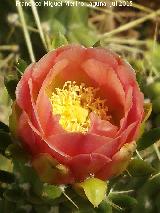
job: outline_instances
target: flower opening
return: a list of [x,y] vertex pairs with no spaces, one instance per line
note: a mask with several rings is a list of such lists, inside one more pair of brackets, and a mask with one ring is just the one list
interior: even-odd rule
[[64,129],[70,132],[80,132],[84,133],[87,132],[90,126],[90,119],[89,114],[92,112],[96,113],[100,118],[105,120],[109,120],[110,116],[107,115],[108,108],[107,107],[105,103],[105,100],[99,99],[101,98],[96,98],[96,94],[98,90],[97,88],[90,87],[86,87],[84,83],[80,84],[82,85],[77,85],[76,82],[66,81],[62,89],[60,88],[55,88],[55,92],[53,92],[50,98],[50,99],[52,106],[53,114],[56,115],[60,115],[60,119],[59,123],[61,124]]

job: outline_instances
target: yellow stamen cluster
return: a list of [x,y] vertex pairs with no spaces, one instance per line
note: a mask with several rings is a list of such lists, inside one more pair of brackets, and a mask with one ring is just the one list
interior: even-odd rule
[[102,119],[107,120],[110,118],[107,115],[108,108],[105,104],[105,100],[101,100],[100,98],[96,98],[96,94],[98,89],[96,89],[92,87],[85,87],[85,85],[83,82],[81,85],[77,85],[76,82],[66,81],[62,89],[60,88],[55,88],[55,92],[53,92],[50,98],[51,104],[52,104],[53,112],[54,115],[60,115],[60,121],[59,121],[62,127],[66,130],[70,132],[80,132],[84,133],[87,132],[90,126],[90,121],[89,116],[90,112],[94,112]]

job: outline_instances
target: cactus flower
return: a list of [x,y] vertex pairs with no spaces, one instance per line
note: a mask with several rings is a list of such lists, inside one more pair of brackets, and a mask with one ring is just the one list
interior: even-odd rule
[[31,161],[33,166],[44,181],[53,184],[70,184],[82,181],[90,177],[94,177],[102,180],[106,180],[114,176],[118,175],[125,170],[129,162],[136,147],[135,139],[137,139],[144,114],[143,104],[144,100],[143,95],[139,88],[134,71],[129,64],[116,54],[109,50],[101,48],[87,48],[77,45],[69,45],[57,49],[46,54],[43,58],[27,67],[16,89],[16,99],[12,116],[16,117],[16,130],[14,131],[25,149],[29,152],[32,157]]

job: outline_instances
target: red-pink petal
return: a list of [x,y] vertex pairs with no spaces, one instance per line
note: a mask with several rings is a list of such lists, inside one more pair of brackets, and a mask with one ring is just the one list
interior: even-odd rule
[[127,88],[130,86],[135,86],[137,84],[136,79],[135,71],[132,68],[126,61],[125,63],[123,59],[122,59],[119,60],[119,65],[116,70],[115,70],[122,84],[125,91],[129,89]]
[[42,84],[44,81],[46,77],[50,71],[56,63],[57,58],[58,56],[69,48],[69,46],[65,46],[67,47],[62,47],[48,53],[41,58],[36,64],[33,70],[32,77],[32,79],[37,88],[36,87],[37,95],[40,88],[41,88]]
[[99,135],[108,137],[112,137],[111,138],[115,136],[118,130],[118,127],[112,124],[108,121],[104,120],[101,120],[95,113],[91,113],[90,116],[91,126],[89,130],[90,133]]
[[[93,79],[95,82],[95,86],[100,88],[100,91],[103,92],[103,96],[105,97],[107,101],[107,105],[108,105],[111,112],[111,113],[116,114],[116,117],[121,117],[123,112],[124,114],[125,95],[122,85],[119,79],[113,69],[109,66],[108,65],[98,61],[94,59],[90,59],[85,62],[84,61],[83,67],[89,78]],[[117,112],[117,108],[119,109]]]
[[144,99],[142,93],[140,93],[140,91],[136,88],[134,88],[133,93],[133,105],[129,113],[128,114],[128,125],[138,119],[141,121],[143,116],[144,111],[143,107]]
[[77,182],[79,181],[83,181],[86,178],[96,174],[102,168],[108,163],[112,160],[108,158],[103,155],[98,154],[94,153],[90,154],[84,154],[78,155],[72,158],[68,163],[68,165],[74,176]]
[[[26,70],[24,75],[22,77],[17,86],[16,91],[16,100],[19,107],[26,112],[29,117],[30,120],[34,126],[38,129],[40,129],[40,127],[37,119],[39,118],[35,115],[36,111],[34,107],[34,103],[35,95],[34,90],[32,88],[31,76],[34,68],[35,64],[31,64]],[[29,83],[30,80],[30,85]]]
[[16,99],[17,103],[21,109],[22,109],[28,113],[30,113],[32,110],[32,106],[30,94],[28,83],[28,81],[31,77],[33,70],[33,66],[34,68],[35,64],[31,64],[25,71],[25,73],[22,77],[17,86],[16,91]]
[[42,85],[41,89],[40,89],[38,97],[36,103],[36,107],[40,122],[45,133],[46,137],[47,137],[52,134],[55,134],[64,132],[64,131],[61,126],[60,127],[58,120],[60,119],[56,116],[53,116],[51,103],[50,102],[49,98],[54,88],[54,84],[56,84],[58,80],[57,81],[58,76],[57,78],[58,73],[62,70],[67,66],[68,62],[67,60],[63,60],[63,61],[58,62],[48,74]]
[[50,147],[47,143],[44,138],[43,138],[34,131],[29,124],[28,118],[26,114],[24,113],[23,112],[19,120],[19,124],[17,132],[18,132],[18,136],[22,141],[25,148],[34,156],[40,153],[47,153],[49,154],[57,160],[64,163],[65,162],[69,159],[69,157],[60,151],[54,148],[50,148]]
[[76,81],[77,84],[86,83],[87,87],[88,86],[92,84],[93,86],[93,82],[91,78],[90,80],[87,75],[82,68],[82,65],[85,60],[86,60],[87,56],[86,52],[86,48],[84,48],[80,46],[70,46],[72,47],[58,56],[56,61],[58,62],[64,59],[68,60],[69,64],[68,65],[63,71],[59,73],[59,78],[63,81],[61,82],[72,81]]
[[133,141],[134,140],[133,136],[135,129],[137,126],[137,122],[136,122],[132,124],[128,127],[128,128],[124,130],[124,132],[119,135],[121,136],[118,136],[118,137],[114,139],[110,139],[110,141],[102,146],[96,150],[95,149],[95,153],[103,154],[104,155],[110,158],[126,143],[129,143]]
[[35,93],[34,93],[35,91],[33,87],[32,81],[31,77],[28,81],[29,90],[30,92],[30,96],[32,107],[32,112],[33,113],[29,114],[28,115],[30,119],[30,120],[36,129],[38,130],[43,134],[44,134],[39,118],[36,107],[34,97],[35,99]]
[[127,124],[128,114],[131,109],[133,105],[133,88],[131,87],[129,87],[127,93],[126,91],[125,106],[125,112],[124,116],[120,121],[120,125],[119,125],[120,127],[116,135],[117,136],[121,134],[127,127]]
[[53,135],[47,138],[47,142],[50,147],[53,148],[60,150],[66,154],[72,157],[81,154],[89,154],[93,152],[100,147],[108,142],[108,138],[101,136],[89,134],[75,133],[69,133],[69,132],[65,134]]
[[136,147],[136,144],[137,143],[133,142],[129,144],[126,144],[113,156],[112,161],[107,164],[100,170],[98,172],[96,175],[96,177],[101,179],[104,180],[111,178],[112,176],[116,176],[121,174],[126,168],[127,167],[132,156],[134,151],[135,151]]
[[59,116],[53,115],[52,111],[52,107],[48,97],[45,91],[41,91],[39,102],[37,104],[37,109],[40,122],[45,135],[47,137],[54,134],[58,134],[63,133],[65,132],[63,128],[60,126],[59,121]]
[[117,58],[119,58],[119,56],[115,54],[111,51],[106,49],[100,48],[89,48],[86,50],[86,54],[88,58],[90,58],[94,59],[98,61],[106,64],[114,69],[116,69],[118,65]]

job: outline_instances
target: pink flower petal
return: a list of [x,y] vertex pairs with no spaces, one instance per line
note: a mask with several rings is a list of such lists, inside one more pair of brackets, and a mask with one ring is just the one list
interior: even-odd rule
[[87,57],[90,59],[94,59],[100,62],[104,63],[108,66],[114,69],[116,69],[118,65],[117,58],[119,59],[119,56],[114,53],[110,50],[109,50],[102,48],[88,48],[86,52]]
[[46,143],[45,139],[38,135],[31,127],[28,122],[29,122],[28,119],[27,115],[24,113],[23,112],[19,120],[18,132],[18,136],[23,142],[23,144],[26,150],[28,150],[28,152],[34,156],[35,156],[40,153],[47,153],[49,154],[56,159],[56,160],[64,163],[65,162],[69,159],[69,157],[60,151],[54,148],[50,148],[50,146]]
[[35,64],[31,64],[25,71],[25,73],[22,77],[17,86],[16,91],[16,99],[17,103],[21,109],[22,109],[28,113],[30,113],[32,110],[32,105],[31,101],[29,88],[28,83],[28,81],[31,77],[33,70],[33,66],[34,68]]
[[36,104],[36,107],[40,122],[45,133],[46,137],[47,137],[51,134],[55,134],[65,132],[59,124],[59,119],[58,117],[53,115],[52,111],[52,107],[49,99],[50,95],[51,95],[54,88],[54,84],[58,83],[57,82],[57,78],[58,73],[66,67],[68,63],[67,60],[63,60],[63,61],[58,62],[48,74],[42,85],[41,89],[40,89]]
[[93,152],[97,153],[102,154],[110,158],[112,158],[113,155],[126,143],[130,143],[134,140],[133,135],[134,132],[136,127],[137,127],[137,122],[136,122],[132,124],[131,124],[128,128],[124,130],[124,132],[120,134],[117,138],[113,139],[110,139],[110,141],[102,146],[101,146],[96,150]]
[[39,117],[37,111],[34,99],[35,95],[34,97],[35,94],[34,93],[35,91],[33,87],[32,81],[31,77],[28,81],[29,89],[30,93],[30,97],[32,106],[32,113],[30,116],[28,113],[28,115],[30,119],[30,120],[37,130],[39,130],[43,135],[44,133],[42,127],[40,123]]
[[39,103],[37,103],[37,108],[38,114],[43,131],[46,137],[50,136],[50,135],[63,133],[65,132],[64,129],[60,126],[59,121],[59,116],[57,116],[53,115],[52,111],[52,107],[48,97],[45,91],[41,91],[41,93],[39,97]]
[[144,111],[143,107],[144,99],[142,93],[139,92],[137,88],[134,88],[133,93],[133,105],[128,115],[128,125],[138,119],[141,121],[143,116]]
[[16,91],[16,100],[19,107],[26,112],[29,117],[30,120],[34,126],[38,129],[40,129],[40,127],[38,121],[38,116],[35,115],[36,111],[34,107],[34,102],[35,94],[32,88],[31,76],[34,68],[35,64],[31,64],[26,70],[24,75],[22,77],[17,86]]
[[112,176],[116,176],[121,174],[126,168],[127,167],[134,152],[136,148],[136,144],[137,143],[133,142],[129,144],[126,144],[113,156],[112,161],[105,165],[96,175],[96,177],[101,179],[104,180],[111,178]]
[[59,77],[63,82],[70,81],[75,81],[77,84],[86,83],[87,86],[92,85],[94,83],[91,78],[90,80],[87,75],[81,67],[83,63],[86,59],[87,57],[86,50],[87,49],[77,45],[74,46],[73,44],[73,46],[58,56],[56,61],[58,62],[64,59],[65,58],[69,63],[67,67],[61,72],[59,73]]
[[[112,114],[116,114],[116,117],[121,117],[124,112],[125,96],[125,94],[121,83],[113,69],[106,64],[105,64],[94,59],[90,59],[85,62],[84,61],[83,67],[89,78],[93,79],[95,82],[95,86],[100,88],[100,92],[101,90],[103,92],[103,96],[107,99],[107,105],[109,106],[109,110],[110,110]],[[117,112],[117,108],[119,109]]]
[[102,120],[94,113],[91,113],[90,118],[91,122],[91,126],[89,130],[90,133],[99,135],[113,138],[116,134],[118,130],[118,127],[112,124],[108,121]]
[[33,70],[32,77],[32,79],[37,88],[36,87],[37,95],[46,77],[50,71],[56,63],[57,58],[58,56],[69,48],[69,46],[65,46],[67,47],[62,47],[57,49],[57,50],[52,51],[43,56],[36,64]]
[[133,88],[131,87],[129,87],[127,92],[126,93],[125,108],[125,112],[124,116],[120,121],[120,127],[116,135],[117,136],[121,134],[127,127],[127,124],[128,114],[131,109],[133,105]]
[[78,155],[72,158],[68,163],[68,165],[72,172],[77,182],[79,181],[83,181],[84,179],[93,175],[93,176],[102,168],[108,163],[112,160],[108,158],[103,155],[98,154],[94,153],[91,154],[84,154]]
[[91,134],[73,133],[69,133],[69,132],[65,134],[53,135],[47,138],[47,142],[50,147],[53,148],[60,150],[66,154],[72,157],[81,154],[89,154],[93,152],[100,147],[108,142],[108,138],[101,136]]
[[137,85],[135,72],[131,66],[126,62],[125,63],[123,59],[120,59],[119,61],[119,65],[116,70],[115,70],[122,84],[125,91],[128,90],[128,86],[130,86],[135,87],[133,86]]

